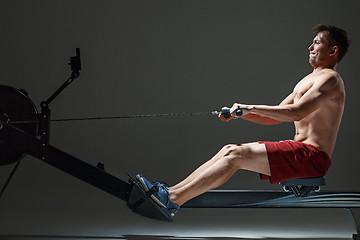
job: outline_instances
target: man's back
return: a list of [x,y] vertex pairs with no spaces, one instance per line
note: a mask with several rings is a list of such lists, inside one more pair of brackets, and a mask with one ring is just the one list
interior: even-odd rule
[[331,69],[320,69],[322,70],[317,70],[307,76],[298,83],[294,89],[293,95],[294,97],[294,104],[301,102],[303,98],[312,97],[316,99],[315,104],[318,104],[318,108],[300,120],[295,122],[296,133],[294,139],[296,141],[307,143],[318,147],[327,153],[331,157],[335,144],[344,108],[345,98],[345,90],[343,81],[338,73]]

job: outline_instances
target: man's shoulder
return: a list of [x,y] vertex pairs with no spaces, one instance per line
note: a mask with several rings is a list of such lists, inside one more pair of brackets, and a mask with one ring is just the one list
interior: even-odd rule
[[334,70],[330,69],[326,69],[326,70],[321,71],[316,80],[314,80],[318,83],[317,85],[319,89],[324,92],[330,92],[337,95],[340,94],[340,95],[344,95],[345,91],[344,87],[344,83],[339,73]]
[[341,78],[338,72],[332,69],[324,69],[320,71],[319,71],[318,75],[316,76],[325,80],[329,80],[333,79],[333,80],[337,79],[335,80],[340,80]]
[[340,83],[342,86],[343,82],[343,81],[339,73],[332,69],[324,69],[312,74],[312,78],[311,79],[313,82],[315,86],[321,87],[325,86],[330,88],[336,88]]
[[315,72],[313,72],[304,77],[303,79],[299,81],[297,85],[300,86],[306,86],[310,84],[311,86],[315,84],[316,85],[320,85],[324,84],[328,82],[336,82],[341,79],[340,75],[334,70],[330,69],[325,69]]

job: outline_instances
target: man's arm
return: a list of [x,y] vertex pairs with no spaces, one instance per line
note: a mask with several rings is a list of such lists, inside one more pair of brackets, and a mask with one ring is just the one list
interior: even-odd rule
[[244,116],[242,118],[246,119],[246,115],[252,114],[273,119],[280,122],[291,122],[298,121],[305,117],[318,108],[325,102],[329,100],[332,96],[338,85],[338,80],[336,76],[332,74],[325,74],[317,79],[314,84],[296,103],[289,101],[291,98],[294,99],[294,96],[289,95],[281,104],[276,106],[260,105],[254,105],[234,104],[230,111],[232,113],[241,108],[243,111]]
[[[282,123],[282,121],[279,121],[269,117],[267,117],[252,113],[248,113],[245,115],[241,116],[242,119],[259,124],[264,125],[274,125]],[[293,98],[293,93],[292,93],[286,97],[279,105],[292,104],[294,99]],[[228,121],[236,117],[231,117],[227,119],[221,119],[227,121]]]
[[274,125],[282,123],[281,121],[278,121],[274,119],[268,117],[264,117],[256,114],[248,113],[246,116],[242,116],[241,118],[248,121],[259,124],[264,125]]
[[[282,123],[284,121],[280,121],[269,117],[263,116],[253,113],[249,113],[241,117],[242,119],[250,121],[258,124],[265,125],[274,125]],[[286,97],[278,106],[289,104],[293,104],[294,96],[294,94],[292,93]]]

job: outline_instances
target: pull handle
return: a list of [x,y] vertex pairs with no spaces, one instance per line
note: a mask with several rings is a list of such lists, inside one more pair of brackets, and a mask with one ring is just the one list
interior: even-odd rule
[[[230,111],[230,109],[222,109],[220,112],[220,114],[226,118],[229,118],[231,116]],[[243,113],[244,112],[240,109],[238,109],[237,111],[236,109],[236,114],[237,116],[241,116]]]

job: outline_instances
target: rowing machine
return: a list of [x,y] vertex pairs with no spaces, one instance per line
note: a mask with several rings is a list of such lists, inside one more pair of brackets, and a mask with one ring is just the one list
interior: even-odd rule
[[[128,183],[106,172],[103,165],[99,163],[97,166],[93,166],[54,147],[49,144],[50,122],[50,114],[49,103],[68,85],[65,84],[46,101],[41,104],[41,113],[38,113],[36,108],[26,92],[12,87],[0,85],[0,165],[10,164],[19,161],[24,155],[28,154],[96,187],[127,202],[128,207],[138,214],[155,219],[167,221],[174,221],[172,217],[167,210],[158,206],[142,188],[138,181],[130,177]],[[359,223],[353,213],[353,208],[360,208],[360,192],[320,192],[320,186],[325,185],[325,179],[322,177],[309,179],[292,179],[281,183],[283,191],[211,190],[185,203],[181,208],[343,208],[348,209],[355,223],[357,234],[353,234],[353,239],[360,239]],[[80,76],[75,73],[72,77]]]

